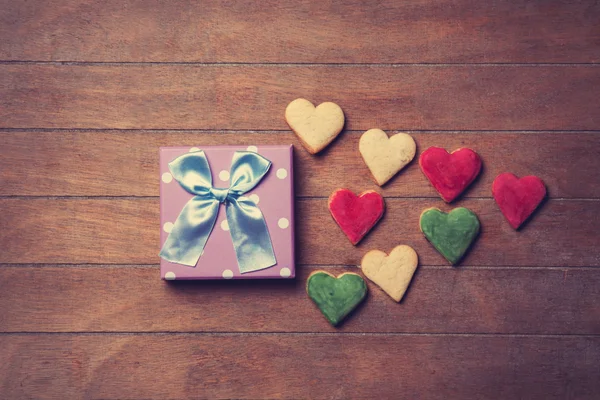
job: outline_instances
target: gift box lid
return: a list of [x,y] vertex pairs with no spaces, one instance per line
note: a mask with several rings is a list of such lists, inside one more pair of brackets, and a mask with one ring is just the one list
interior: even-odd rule
[[173,229],[173,225],[182,209],[195,196],[183,189],[171,173],[168,164],[179,157],[190,152],[203,151],[209,163],[213,188],[228,188],[231,164],[236,151],[248,151],[255,152],[271,162],[269,170],[255,188],[242,195],[253,201],[261,211],[267,226],[276,261],[276,265],[256,271],[241,274],[229,228],[224,204],[220,204],[216,221],[197,264],[192,267],[168,261],[161,257],[161,278],[169,280],[295,278],[294,225],[293,145],[271,145],[269,146],[225,146],[163,147],[159,149],[160,161],[160,220],[161,226],[160,243],[162,247]]

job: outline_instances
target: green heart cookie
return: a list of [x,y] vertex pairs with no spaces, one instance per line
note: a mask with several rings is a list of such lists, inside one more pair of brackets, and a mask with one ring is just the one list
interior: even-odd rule
[[452,264],[456,264],[464,255],[479,232],[480,226],[479,220],[475,214],[467,208],[460,207],[453,209],[450,213],[445,213],[436,208],[427,209],[421,214],[420,221],[420,228],[424,235],[441,254]]
[[336,326],[365,298],[367,291],[367,286],[364,280],[360,275],[353,273],[344,273],[336,277],[324,271],[318,271],[311,274],[307,281],[307,292],[309,296],[332,325]]

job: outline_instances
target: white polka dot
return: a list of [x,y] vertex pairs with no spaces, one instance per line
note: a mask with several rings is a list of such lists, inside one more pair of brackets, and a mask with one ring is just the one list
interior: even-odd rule
[[220,225],[222,230],[227,231],[229,231],[229,227],[228,222],[227,220],[223,220]]
[[164,172],[166,173],[163,173],[161,178],[164,183],[169,183],[173,180],[173,176],[168,172]]
[[256,152],[258,151],[258,148],[255,146],[248,146],[247,149],[247,151]]
[[176,276],[174,272],[170,272],[170,271],[165,274],[165,280],[175,280],[176,278]]
[[281,229],[285,229],[289,227],[289,220],[286,218],[280,218],[278,221],[278,225]]
[[280,276],[286,278],[291,276],[291,270],[288,268],[282,268],[280,271]]
[[196,147],[193,147],[189,149],[189,152],[195,152],[200,151],[200,149]]
[[252,194],[248,197],[256,204],[258,204],[260,200],[259,196],[256,194]]
[[164,232],[169,233],[172,231],[174,224],[171,222],[166,222],[163,226],[163,228]]
[[229,279],[233,278],[233,271],[228,269],[223,271],[222,276],[225,279]]
[[280,179],[284,179],[286,178],[288,174],[286,169],[282,168],[279,168],[276,172],[276,176]]
[[229,171],[225,170],[223,170],[219,172],[219,179],[222,181],[228,181],[230,177],[230,175]]

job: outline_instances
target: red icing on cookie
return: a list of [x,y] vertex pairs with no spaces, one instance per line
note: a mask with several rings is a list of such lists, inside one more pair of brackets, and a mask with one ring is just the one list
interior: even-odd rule
[[532,214],[542,201],[546,195],[546,188],[542,180],[535,176],[526,176],[520,179],[511,173],[503,173],[496,177],[492,186],[492,194],[501,211],[514,229],[518,229],[525,220]]
[[384,201],[381,195],[374,191],[366,191],[357,196],[351,191],[347,189],[339,189],[332,193],[328,202],[329,209],[334,219],[349,239],[355,245],[369,232],[382,216],[385,208]]
[[444,200],[449,203],[458,197],[475,179],[480,172],[482,163],[480,158],[473,150],[466,148],[456,150],[450,154],[444,148],[430,147],[422,153],[419,159],[419,164],[423,172]]

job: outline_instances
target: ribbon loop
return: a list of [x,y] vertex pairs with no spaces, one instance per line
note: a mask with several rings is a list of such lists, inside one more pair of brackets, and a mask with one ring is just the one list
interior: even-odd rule
[[265,158],[253,152],[239,151],[234,154],[232,161],[230,177],[230,191],[238,195],[238,196],[251,190],[260,182],[271,166],[271,162]]
[[220,202],[225,204],[226,214],[232,240],[240,272],[244,273],[267,268],[276,264],[275,256],[267,226],[261,211],[252,201],[240,196],[256,187],[267,173],[271,165],[270,161],[254,152],[236,151],[233,157],[230,172],[230,188],[213,188],[211,170],[204,151],[183,154],[169,164],[170,171],[182,188],[195,196],[185,205],[178,217],[169,236],[160,253],[161,257],[167,261],[195,267],[217,220]]
[[210,166],[203,150],[199,152],[191,153],[181,156],[169,163],[169,169],[174,178],[180,185],[183,189],[192,194],[197,195],[207,195],[212,187],[212,178]]

